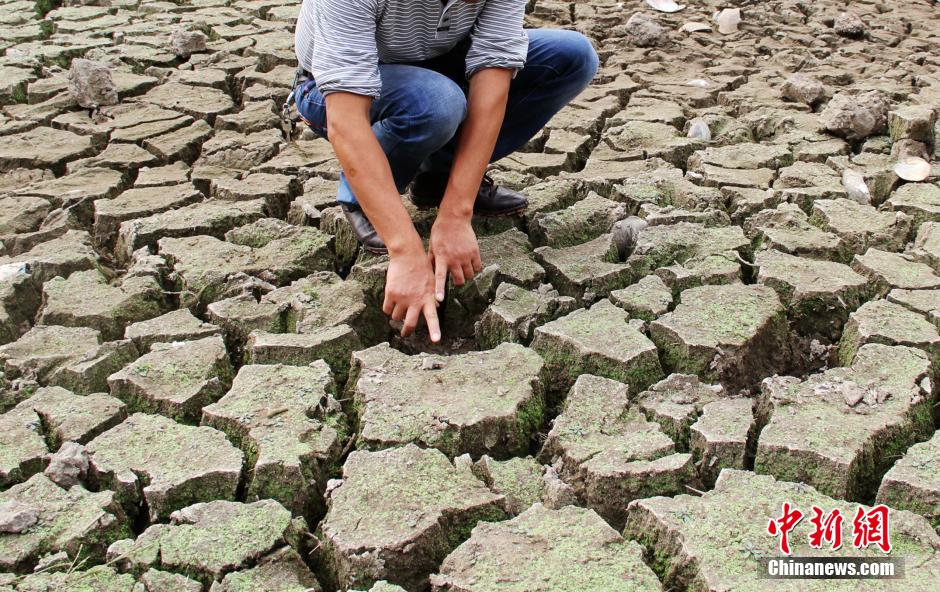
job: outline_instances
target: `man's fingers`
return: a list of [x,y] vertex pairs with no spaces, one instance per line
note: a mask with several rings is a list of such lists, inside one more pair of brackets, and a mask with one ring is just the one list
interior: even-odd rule
[[398,303],[397,302],[391,315],[391,318],[396,321],[402,321],[405,317],[406,311],[407,313],[407,308],[401,304]]
[[450,269],[451,278],[455,286],[463,286],[466,280],[464,274],[462,266],[458,264],[454,264]]
[[422,311],[421,305],[412,305],[407,310],[403,326],[401,332],[401,337],[406,337],[412,334],[415,330]]
[[463,266],[463,271],[466,282],[472,280],[475,275],[474,270],[471,264],[465,263]]
[[427,325],[431,341],[435,343],[439,342],[441,339],[441,333],[439,321],[436,308],[432,302],[428,302],[424,305],[423,312]]
[[435,277],[435,299],[439,302],[443,302],[445,293],[445,289],[447,278],[447,264],[443,261],[438,261],[434,267]]
[[475,273],[480,273],[482,270],[482,264],[480,255],[478,250],[472,257],[472,266]]
[[383,313],[387,316],[391,316],[394,309],[394,304],[393,300],[389,296],[386,292],[382,308]]

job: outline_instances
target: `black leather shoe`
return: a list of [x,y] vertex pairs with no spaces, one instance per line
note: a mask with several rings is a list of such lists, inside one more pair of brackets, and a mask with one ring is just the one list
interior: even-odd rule
[[[497,185],[488,175],[484,175],[474,206],[474,214],[487,217],[507,217],[519,214],[528,206],[527,198],[518,192]],[[443,199],[449,175],[440,173],[421,173],[415,178],[410,195],[412,202],[420,209],[426,209],[438,207]]]
[[387,254],[387,248],[384,242],[379,236],[371,222],[369,221],[361,207],[356,204],[340,204],[343,212],[346,218],[349,222],[356,238],[365,250],[371,253],[379,255]]

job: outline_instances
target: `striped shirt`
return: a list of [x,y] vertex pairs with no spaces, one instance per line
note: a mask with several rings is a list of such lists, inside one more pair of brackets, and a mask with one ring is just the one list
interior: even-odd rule
[[466,74],[468,78],[479,69],[493,67],[517,70],[524,66],[529,39],[522,27],[526,0],[438,0],[303,0],[295,32],[296,53],[300,66],[312,74],[322,95],[340,91],[378,97],[382,89],[378,64],[422,61],[442,55],[469,36],[470,44],[466,59]]

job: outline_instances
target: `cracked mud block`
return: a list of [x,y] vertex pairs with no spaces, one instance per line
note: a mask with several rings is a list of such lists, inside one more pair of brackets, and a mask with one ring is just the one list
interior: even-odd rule
[[940,271],[940,223],[934,222],[928,222],[922,224],[910,250],[910,254],[917,260],[929,265],[935,270]]
[[336,260],[337,268],[341,270],[349,268],[356,259],[360,249],[360,245],[351,226],[340,205],[324,208],[320,213],[320,219],[318,227],[321,231],[334,237],[334,250],[336,254]]
[[723,227],[731,225],[729,216],[723,211],[709,206],[701,211],[695,211],[676,207],[672,205],[661,206],[650,203],[642,203],[639,209],[638,215],[646,220],[650,226],[669,225],[684,222],[698,223],[711,227]]
[[350,357],[352,353],[362,348],[362,342],[354,330],[347,325],[343,324],[319,329],[314,329],[306,333],[270,333],[256,330],[249,335],[245,350],[247,363],[256,364],[281,364],[297,366],[306,366],[318,360],[324,360],[335,374],[338,383],[344,384],[350,369]]
[[940,329],[940,290],[911,290],[895,289],[888,293],[886,299],[891,302],[901,305],[908,309],[925,316]]
[[691,428],[700,416],[705,405],[721,399],[726,396],[724,388],[719,385],[711,385],[702,383],[697,375],[672,374],[635,397],[637,406],[649,420],[658,423],[662,431],[674,441],[679,452],[686,452],[690,450]]
[[281,130],[270,129],[245,135],[235,132],[224,131],[218,132],[202,145],[199,158],[194,164],[193,178],[207,184],[216,179],[219,173],[225,176],[241,171],[249,170],[266,162],[276,155],[283,140]]
[[260,302],[273,304],[284,310],[284,331],[291,333],[308,333],[345,324],[354,328],[367,342],[377,337],[381,331],[378,323],[385,324],[384,319],[380,319],[374,310],[366,304],[364,291],[360,283],[351,279],[344,280],[331,271],[321,271],[295,281],[288,286],[271,291],[261,297]]
[[721,187],[721,193],[727,204],[727,210],[732,221],[736,224],[741,224],[752,215],[760,211],[777,207],[781,199],[780,193],[772,189],[741,188],[733,187]]
[[146,149],[168,163],[180,160],[189,163],[196,159],[200,152],[201,145],[213,135],[213,128],[203,120],[199,119],[193,123],[166,133],[145,139],[142,144]]
[[20,413],[24,420],[31,411],[41,420],[38,428],[50,450],[55,452],[65,442],[76,442],[80,444],[86,444],[102,433],[122,422],[127,416],[126,406],[119,400],[103,393],[96,393],[80,396],[60,387],[46,387],[38,389],[28,400],[21,403],[9,413]]
[[839,235],[850,250],[855,253],[860,254],[872,247],[887,251],[900,251],[906,243],[911,233],[911,220],[907,215],[888,211],[879,211],[871,206],[863,205],[848,199],[837,199],[833,200],[818,200],[814,202],[809,222],[816,225],[822,229]]
[[38,127],[16,134],[5,136],[4,141],[0,147],[0,171],[5,172],[21,167],[54,169],[64,171],[65,163],[91,154],[94,150],[91,138],[66,131],[49,127]]
[[[167,524],[156,524],[149,527],[135,540],[128,539],[117,541],[108,548],[108,557],[120,571],[138,574],[152,568],[173,573],[180,573],[199,580],[203,586],[215,585],[227,575],[253,568],[276,556],[272,553],[282,549],[299,549],[299,538],[307,527],[302,518],[292,519],[290,512],[274,500],[263,500],[249,504],[230,501],[219,500],[194,504],[173,512]],[[291,561],[288,557],[280,555],[281,561]]]
[[624,522],[628,503],[632,500],[655,495],[674,495],[684,490],[684,485],[695,480],[695,470],[690,453],[677,453],[674,441],[663,432],[659,424],[647,420],[640,408],[630,404],[627,385],[606,378],[585,374],[579,377],[567,395],[562,412],[554,421],[540,454],[541,460],[558,468],[559,477],[571,485],[579,498],[606,520],[619,528]]
[[867,499],[874,495],[882,476],[896,458],[911,445],[927,438],[933,433],[932,406],[936,395],[929,391],[931,371],[930,361],[922,351],[906,347],[869,344],[860,348],[851,366],[834,368],[801,381],[795,378],[767,379],[757,412],[765,424],[758,442],[755,470],[781,479],[805,482],[832,496],[849,500]]
[[544,358],[547,377],[546,387],[553,393],[558,394],[568,389],[581,374],[592,374],[627,383],[633,391],[640,392],[663,376],[655,345],[629,321],[629,315],[608,300],[602,300],[589,309],[577,310],[561,318],[536,328],[532,348]]
[[[759,558],[780,556],[779,539],[767,535],[767,523],[780,515],[782,504],[787,503],[811,515],[810,508],[815,505],[826,510],[837,509],[845,516],[854,516],[859,505],[831,498],[803,484],[786,482],[749,472],[728,469],[722,472],[714,489],[701,496],[682,495],[672,498],[658,497],[632,502],[624,536],[641,543],[655,560],[654,565],[665,586],[680,590],[752,590],[761,592],[782,589],[780,582],[766,579],[766,569]],[[909,512],[895,511],[891,513],[891,541],[894,549],[904,549],[906,566],[904,587],[908,590],[923,592],[934,589],[939,562],[936,553],[940,540],[924,519]],[[882,557],[883,553],[875,547],[864,550],[812,550],[806,542],[813,525],[805,517],[788,536],[795,554],[803,556],[855,556]],[[802,580],[798,589],[812,591],[859,590],[859,583],[828,580]],[[896,582],[885,582],[879,586],[872,584],[872,590],[896,590]]]
[[480,253],[483,270],[462,287],[452,289],[448,291],[448,316],[457,318],[448,319],[448,324],[456,320],[472,326],[472,318],[480,314],[491,303],[500,284],[509,283],[529,289],[538,288],[545,278],[545,270],[535,259],[527,235],[517,229],[513,228],[495,235],[481,236],[479,240]]
[[940,278],[930,266],[915,261],[908,255],[888,252],[871,248],[863,255],[856,255],[851,266],[859,273],[869,278],[878,296],[882,296],[894,289],[904,289],[911,290],[940,288]]
[[0,416],[0,487],[6,487],[24,481],[33,475],[43,470],[47,463],[47,444],[42,431],[40,418],[32,409],[27,399]]
[[852,156],[839,156],[827,158],[826,164],[833,169],[841,176],[846,169],[853,169],[861,173],[870,192],[872,200],[872,205],[877,207],[883,203],[893,191],[899,180],[893,169],[897,159],[887,154],[877,154],[868,152]]
[[531,341],[535,327],[571,312],[577,307],[573,298],[558,295],[557,291],[550,289],[527,290],[514,284],[504,283],[497,289],[494,302],[486,309],[475,326],[475,335],[480,346],[484,348],[493,348],[503,342],[527,344]]
[[529,226],[529,232],[534,244],[560,248],[580,244],[594,239],[603,234],[607,233],[616,221],[627,216],[623,205],[592,192],[588,196],[565,209],[535,214]]
[[921,349],[926,353],[936,368],[940,368],[940,335],[936,326],[930,322],[922,315],[912,311],[901,305],[884,300],[877,300],[865,304],[850,316],[839,344],[838,356],[841,365],[846,366],[850,365],[861,347],[869,343],[879,343],[885,345],[901,345]]
[[143,247],[154,248],[159,239],[169,237],[177,238],[201,235],[206,235],[221,238],[228,231],[263,218],[266,214],[264,204],[261,200],[230,202],[215,200],[209,200],[144,217],[131,219],[121,223],[118,231],[115,254],[120,261],[131,260],[134,252]]
[[752,407],[753,402],[749,397],[723,399],[710,402],[703,406],[701,415],[690,429],[690,451],[701,479],[710,488],[724,468],[745,469],[749,453],[748,446],[756,436],[757,426]]
[[[740,276],[739,256],[749,256],[750,245],[741,228],[736,226],[710,227],[698,223],[681,222],[674,224],[651,226],[640,232],[636,245],[625,263],[631,267],[634,278],[642,278],[662,267],[676,266],[666,272],[667,284],[674,288],[674,293],[678,292],[677,288],[691,283],[683,277],[687,274],[718,283],[728,283],[716,277],[728,280],[727,273]],[[721,264],[722,259],[728,262]]]
[[597,161],[614,163],[618,162],[640,160],[650,158],[660,158],[667,162],[676,166],[684,166],[686,160],[697,150],[701,149],[704,144],[701,140],[684,137],[675,127],[662,123],[633,120],[620,125],[609,127],[603,132],[600,142],[590,155],[597,167]]
[[[252,172],[262,172],[287,175],[304,182],[322,172],[324,167],[329,166],[331,162],[335,162],[335,155],[329,142],[321,138],[313,140],[296,140],[289,143],[271,159],[254,168]],[[329,178],[338,179],[338,171]]]
[[[384,580],[380,580],[382,581],[377,582],[367,591],[361,591],[364,592],[406,592],[405,589],[393,584],[391,584]],[[356,590],[350,590],[347,592],[361,592]]]
[[283,317],[284,307],[269,301],[259,301],[251,294],[244,293],[233,297],[211,303],[206,307],[206,317],[208,321],[220,327],[225,335],[228,346],[238,351],[244,347],[250,333],[255,330],[279,333],[284,331],[284,321]]
[[824,164],[819,163],[797,162],[791,166],[781,169],[773,185],[774,189],[779,191],[782,199],[799,206],[804,212],[810,212],[813,208],[813,204],[819,200],[830,200],[842,198],[846,198],[848,194],[842,183],[841,177],[831,168]]
[[914,230],[925,221],[940,222],[940,185],[925,183],[908,183],[897,189],[886,201],[884,207],[897,211],[904,212],[912,217]]
[[22,532],[0,534],[0,569],[24,573],[30,572],[41,556],[47,553],[65,552],[71,561],[87,560],[93,563],[103,561],[107,545],[130,534],[130,528],[126,517],[111,491],[92,493],[77,485],[68,490],[63,489],[43,475],[35,475],[27,481],[0,492],[0,506],[15,501],[35,510],[38,514],[33,525]]
[[61,236],[36,245],[24,253],[12,256],[0,256],[0,265],[5,265],[11,263],[25,263],[29,265],[32,275],[37,282],[45,282],[57,276],[68,277],[72,272],[94,269],[99,258],[91,245],[91,240],[89,234],[83,231],[75,230],[69,230]]
[[[24,334],[32,325],[41,302],[41,290],[31,274],[19,272],[0,280],[0,345],[14,341]],[[14,267],[22,267],[15,263]]]
[[184,304],[192,302],[208,303],[227,296],[226,291],[232,287],[233,276],[244,274],[264,280],[284,284],[317,271],[331,270],[333,266],[332,237],[310,227],[294,227],[283,223],[284,228],[275,236],[255,232],[256,226],[244,232],[249,236],[232,237],[237,243],[206,236],[179,238],[163,238],[158,241],[159,251],[172,265],[178,277],[181,289],[187,292],[182,298]]
[[582,244],[564,248],[540,247],[534,251],[537,262],[544,267],[547,278],[560,294],[580,300],[588,293],[593,293],[597,297],[603,297],[612,291],[629,285],[633,276],[633,272],[630,266],[620,262],[617,247],[614,243],[610,234],[605,234],[591,241]]
[[758,269],[757,282],[770,287],[776,291],[797,331],[805,336],[822,338],[831,343],[839,340],[844,325],[850,314],[871,296],[872,289],[867,278],[860,275],[844,264],[795,256],[770,249],[756,253],[755,264]]
[[436,592],[475,590],[490,592],[582,592],[659,591],[661,585],[655,574],[643,561],[643,549],[637,543],[625,540],[593,511],[571,506],[555,510],[537,504],[516,518],[501,523],[483,523],[474,528],[470,539],[457,548],[443,561],[438,574],[431,576],[432,589]]
[[797,256],[848,263],[853,255],[841,237],[831,232],[824,231],[810,223],[807,215],[795,205],[784,203],[771,210],[764,210],[752,216],[744,225],[745,232],[752,240],[755,249],[768,248]]
[[229,201],[238,201],[259,200],[263,202],[268,216],[282,218],[286,216],[290,202],[296,192],[296,183],[289,177],[284,175],[265,173],[256,173],[239,180],[224,178],[213,180],[211,188],[211,195],[219,199]]
[[340,588],[367,588],[379,580],[386,580],[410,590],[426,589],[428,577],[451,551],[468,538],[473,527],[480,521],[492,521],[506,518],[503,497],[493,493],[468,470],[455,468],[440,451],[408,446],[377,452],[353,451],[344,465],[342,481],[328,495],[329,511],[316,532],[320,542],[319,559],[333,586]]
[[518,515],[542,499],[545,492],[545,484],[543,476],[543,466],[530,456],[512,458],[505,461],[499,461],[492,459],[489,455],[485,455],[473,465],[472,470],[493,492],[505,497],[505,506],[508,513],[513,516]]
[[120,172],[108,169],[96,168],[87,168],[60,177],[43,180],[22,188],[23,184],[16,186],[16,197],[25,196],[39,197],[47,200],[57,208],[70,208],[76,212],[83,223],[91,221],[93,200],[114,198],[125,186],[124,176]]
[[790,336],[785,311],[776,293],[770,287],[759,285],[724,285],[693,288],[682,292],[680,302],[673,311],[650,324],[650,336],[659,349],[661,358],[668,371],[696,374],[708,381],[720,382],[730,389],[744,388],[757,384],[763,377],[786,370],[789,363]]
[[154,343],[170,343],[180,341],[196,340],[221,334],[219,327],[202,321],[196,317],[187,309],[179,309],[149,320],[133,323],[126,327],[124,337],[131,340],[137,347],[140,352],[148,352]]
[[[46,572],[31,574],[19,581],[16,585],[16,592],[48,592],[54,590],[66,590],[80,592],[88,591],[99,592],[139,592],[132,575],[120,574],[108,566],[101,565],[84,570],[78,570],[59,573],[50,573]],[[147,589],[143,592],[152,592]],[[183,592],[183,589],[175,589]]]
[[613,303],[627,311],[631,318],[637,318],[646,321],[651,321],[668,312],[673,303],[672,291],[659,276],[651,275],[642,278],[637,283],[620,290],[611,291],[610,299]]
[[940,474],[937,470],[937,464],[940,460],[940,434],[935,434],[930,440],[911,446],[885,475],[878,490],[876,501],[900,510],[907,510],[926,517],[936,529],[940,526]]
[[94,221],[93,234],[98,245],[111,246],[115,240],[122,222],[138,218],[142,218],[202,201],[204,196],[190,182],[176,186],[147,188],[132,188],[111,199],[96,200],[94,204]]
[[310,571],[297,551],[290,547],[283,547],[260,560],[257,566],[229,573],[218,582],[211,585],[210,592],[321,592],[322,589],[314,574]]
[[[149,569],[139,578],[139,584],[143,586],[143,590],[135,590],[135,592],[202,592],[203,588],[200,582],[193,580],[182,575],[155,569]],[[128,573],[123,577],[131,577]]]
[[43,305],[37,320],[41,324],[69,326],[84,326],[99,330],[104,340],[121,339],[126,324],[147,320],[160,315],[165,307],[165,298],[161,287],[154,278],[145,276],[128,277],[119,283],[113,285],[97,269],[73,273],[67,278],[56,277],[43,285]]
[[718,147],[710,147],[696,152],[688,159],[688,169],[702,173],[707,165],[729,169],[779,169],[793,164],[793,158],[788,146],[768,144],[744,143]]
[[61,368],[80,361],[101,349],[100,333],[96,330],[84,327],[68,327],[39,325],[32,328],[15,342],[0,346],[0,361],[8,378],[33,377],[42,383],[54,376]]
[[422,446],[436,448],[451,457],[466,453],[476,457],[486,454],[499,458],[522,454],[528,449],[531,438],[543,423],[545,406],[541,377],[543,362],[535,352],[517,344],[501,344],[492,350],[445,357],[424,355],[408,356],[384,344],[354,353],[349,387],[360,426],[358,441],[361,446],[375,450],[414,442]]
[[699,179],[705,186],[718,188],[728,186],[766,189],[770,187],[776,174],[774,170],[765,168],[749,169],[729,169],[707,164],[702,164],[699,171],[690,172],[690,178]]
[[682,169],[673,167],[657,158],[644,161],[645,169],[634,163],[623,163],[631,166],[631,171],[621,182],[608,190],[612,199],[625,203],[630,211],[639,210],[640,214],[644,214],[644,207],[672,208],[682,210],[699,211],[720,206],[724,200],[719,189],[696,184],[684,177]]
[[320,495],[325,489],[327,478],[337,470],[341,451],[348,434],[346,419],[332,393],[335,388],[329,368],[321,361],[307,367],[272,365],[246,365],[241,368],[227,394],[217,402],[203,409],[202,424],[221,430],[246,453],[249,480],[246,495],[248,500],[275,499],[296,514],[303,515],[321,505]]
[[4,236],[30,232],[37,230],[53,208],[52,204],[47,200],[40,197],[24,195],[16,197],[0,197],[0,236]]
[[196,119],[204,119],[212,126],[216,116],[230,112],[234,107],[233,101],[226,93],[210,87],[194,86],[173,82],[169,82],[155,87],[143,96],[141,100],[167,109],[180,111]]
[[174,511],[196,502],[234,498],[242,470],[243,453],[228,442],[223,433],[208,427],[184,426],[164,417],[137,413],[122,423],[92,440],[87,447],[90,466],[90,478],[99,488],[113,490],[124,507],[132,514],[145,513],[151,522],[164,520]]
[[149,352],[121,370],[107,377],[111,395],[124,401],[132,412],[158,413],[185,423],[198,423],[203,407],[221,398],[230,385],[234,373],[223,340],[217,336],[197,340],[153,344]]

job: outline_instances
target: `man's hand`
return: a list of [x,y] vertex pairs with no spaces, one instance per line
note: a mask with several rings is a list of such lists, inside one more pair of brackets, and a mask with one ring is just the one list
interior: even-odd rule
[[369,116],[372,98],[344,92],[335,92],[326,96],[328,136],[360,205],[387,246],[390,260],[386,281],[384,312],[395,320],[404,322],[402,337],[413,333],[422,314],[426,320],[432,342],[440,342],[441,334],[434,299],[434,274],[425,254],[421,240],[399,196],[388,161],[371,127]]
[[401,334],[404,338],[413,333],[422,314],[426,320],[431,340],[436,343],[440,341],[441,334],[434,295],[434,274],[427,258],[422,249],[415,252],[392,257],[387,271],[383,312],[394,320],[404,322]]
[[482,267],[478,244],[471,223],[473,208],[485,170],[491,158],[504,117],[512,74],[511,70],[496,68],[478,70],[471,78],[468,96],[468,114],[461,128],[452,169],[438,215],[431,232],[428,255],[435,271],[435,298],[442,302],[448,271],[458,287],[478,274]]
[[462,286],[481,270],[481,259],[477,240],[469,219],[464,219],[442,213],[436,220],[431,231],[428,252],[429,261],[434,268],[435,284],[435,297],[438,302],[443,302],[448,271],[456,286]]

